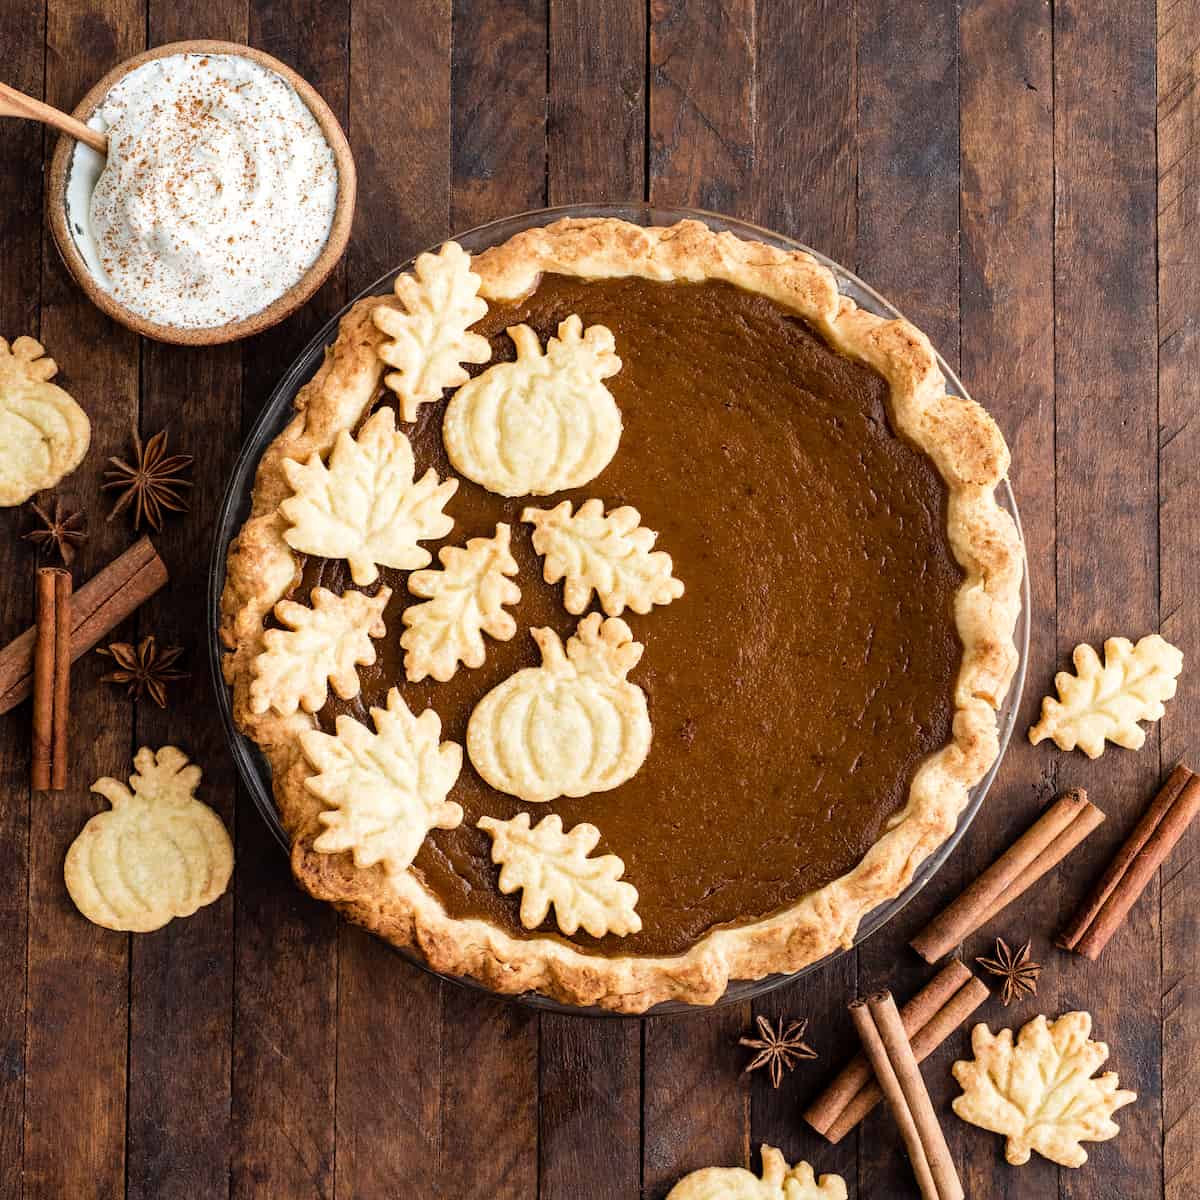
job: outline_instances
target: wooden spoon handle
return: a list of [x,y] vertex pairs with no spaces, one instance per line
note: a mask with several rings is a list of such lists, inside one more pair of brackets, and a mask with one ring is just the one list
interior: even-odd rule
[[107,135],[90,127],[76,118],[0,82],[0,115],[34,120],[44,123],[82,142],[103,155],[107,154],[108,139]]

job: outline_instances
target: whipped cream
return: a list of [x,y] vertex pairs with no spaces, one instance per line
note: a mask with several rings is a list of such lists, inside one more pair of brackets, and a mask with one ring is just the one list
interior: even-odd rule
[[67,219],[73,237],[93,276],[116,300],[149,321],[180,328],[209,328],[244,319],[265,308],[298,282],[319,255],[329,237],[337,201],[338,174],[334,155],[315,117],[292,86],[276,73],[240,55],[179,54],[149,61],[123,77],[106,96],[88,124],[109,134],[108,160],[79,143],[74,150],[67,190]]

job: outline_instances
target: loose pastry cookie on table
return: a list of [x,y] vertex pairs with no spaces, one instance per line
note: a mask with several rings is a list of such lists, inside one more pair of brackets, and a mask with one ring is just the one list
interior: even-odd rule
[[[1013,676],[1023,554],[1015,526],[994,495],[1009,466],[1005,441],[980,405],[948,394],[929,341],[908,323],[867,314],[839,295],[835,276],[809,256],[714,232],[696,221],[650,229],[611,219],[572,219],[528,230],[473,257],[448,242],[385,294],[356,301],[257,472],[250,515],[229,550],[221,629],[236,721],[266,755],[297,878],[306,889],[439,969],[508,993],[537,990],[563,1001],[638,1013],[664,1000],[713,1003],[732,979],[793,971],[851,943],[863,914],[905,890],[917,866],[951,835],[962,807],[999,752],[997,713]],[[416,768],[373,742],[357,759],[364,786],[322,796],[309,746],[315,737],[367,739],[395,688],[408,714],[436,714],[444,742],[464,750],[458,775],[414,808]],[[415,478],[449,492],[439,512],[454,525],[392,546],[389,520]],[[321,594],[364,610],[325,631],[311,654],[298,639]],[[405,438],[401,471],[370,446]],[[356,836],[328,836],[343,811]]]
[[790,1168],[779,1150],[765,1144],[761,1147],[762,1167],[761,1177],[743,1168],[727,1168],[707,1167],[691,1173],[678,1182],[667,1195],[667,1200],[847,1200],[847,1188],[841,1177],[836,1175],[822,1175],[818,1181],[812,1167],[803,1161]]

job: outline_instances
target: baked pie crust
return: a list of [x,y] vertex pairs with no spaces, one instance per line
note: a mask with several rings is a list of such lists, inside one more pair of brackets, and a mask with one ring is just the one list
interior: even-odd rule
[[523,232],[470,260],[488,303],[512,302],[532,292],[544,272],[593,280],[631,277],[664,282],[720,281],[763,296],[807,322],[836,352],[873,368],[890,388],[889,417],[897,432],[931,459],[947,488],[947,538],[964,577],[952,604],[962,655],[953,692],[952,737],[918,766],[905,803],[856,867],[768,917],[711,929],[677,956],[601,955],[558,936],[519,937],[484,919],[453,917],[411,870],[390,876],[314,850],[322,805],[305,784],[314,772],[301,751],[302,736],[317,724],[308,712],[252,711],[253,663],[264,647],[264,621],[298,581],[300,561],[287,543],[288,523],[278,509],[290,493],[283,462],[329,455],[341,431],[354,431],[378,399],[387,367],[379,355],[386,338],[371,315],[380,305],[398,307],[393,296],[361,299],[348,311],[319,371],[295,398],[296,415],[264,453],[257,473],[250,516],[230,548],[222,608],[225,678],[232,689],[235,719],[269,759],[280,816],[292,842],[292,868],[302,887],[394,944],[416,950],[437,972],[471,976],[500,993],[539,992],[562,1001],[635,1013],[667,1000],[713,1004],[732,980],[797,970],[852,942],[862,916],[904,890],[919,864],[951,835],[971,787],[981,780],[999,753],[997,712],[1018,664],[1012,637],[1019,611],[1023,555],[1015,524],[995,501],[994,490],[1008,471],[1009,451],[995,423],[977,403],[948,395],[927,337],[906,321],[880,319],[839,294],[834,275],[810,256],[742,240],[692,220],[667,228],[647,228],[612,219],[569,219]]

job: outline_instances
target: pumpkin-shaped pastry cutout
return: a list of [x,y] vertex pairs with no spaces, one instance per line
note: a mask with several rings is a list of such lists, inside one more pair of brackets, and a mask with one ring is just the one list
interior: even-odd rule
[[622,430],[621,414],[604,381],[622,368],[611,331],[598,324],[583,332],[580,318],[573,314],[559,325],[557,338],[551,338],[543,355],[535,330],[523,324],[507,329],[516,347],[517,361],[494,365],[454,392],[444,416],[442,441],[456,471],[491,491],[505,496],[544,495],[586,484],[604,470],[617,450]]
[[221,896],[227,885],[233,868],[233,846],[218,815],[193,796],[202,774],[177,747],[165,746],[156,753],[145,746],[135,756],[130,786],[107,776],[96,781],[91,789],[109,800],[113,809],[92,816],[67,852],[64,873],[67,889],[80,912],[94,923],[113,930],[147,932],[161,927],[173,918],[187,916]]
[[623,620],[594,613],[582,620],[565,648],[557,634],[547,627],[530,631],[543,653],[542,666],[518,671],[487,694],[472,713],[467,730],[467,752],[476,770],[490,786],[530,802],[546,802],[561,796],[578,797],[613,789],[633,776],[644,762],[651,742],[651,728],[645,692],[625,678],[644,651]]

